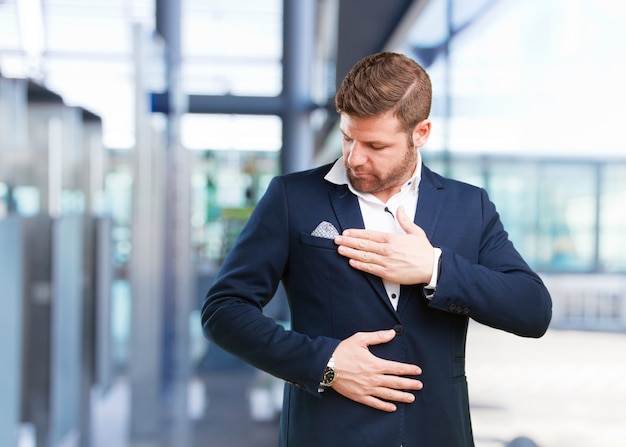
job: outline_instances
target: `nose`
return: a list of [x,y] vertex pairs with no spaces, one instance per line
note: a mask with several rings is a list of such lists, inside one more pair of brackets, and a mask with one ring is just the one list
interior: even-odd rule
[[365,164],[367,158],[365,154],[364,149],[358,142],[353,142],[349,150],[348,157],[348,164],[352,167],[360,166]]

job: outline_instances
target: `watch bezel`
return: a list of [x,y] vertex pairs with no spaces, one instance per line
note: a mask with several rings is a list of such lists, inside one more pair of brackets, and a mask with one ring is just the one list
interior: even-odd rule
[[337,379],[337,374],[334,363],[334,359],[331,357],[324,371],[322,379],[320,383],[321,386],[327,387],[331,386],[333,382]]
[[334,369],[328,366],[327,366],[324,372],[323,378],[321,384],[324,386],[330,386],[334,381],[336,377],[336,373]]

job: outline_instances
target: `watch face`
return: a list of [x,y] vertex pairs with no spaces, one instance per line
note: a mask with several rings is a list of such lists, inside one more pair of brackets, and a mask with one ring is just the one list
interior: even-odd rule
[[323,383],[328,385],[332,383],[333,382],[335,377],[335,373],[334,369],[328,367],[325,371],[323,378]]

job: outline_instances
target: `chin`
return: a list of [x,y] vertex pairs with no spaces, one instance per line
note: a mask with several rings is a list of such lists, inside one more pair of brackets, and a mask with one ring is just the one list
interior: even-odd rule
[[378,188],[371,184],[366,182],[352,181],[352,184],[355,189],[360,192],[365,193],[374,193],[378,191]]

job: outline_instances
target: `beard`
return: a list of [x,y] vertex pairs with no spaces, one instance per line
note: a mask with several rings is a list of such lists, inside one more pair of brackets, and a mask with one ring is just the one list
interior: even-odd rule
[[409,144],[402,160],[385,173],[375,172],[366,172],[356,171],[360,174],[368,174],[365,176],[358,176],[348,164],[347,159],[344,159],[344,165],[349,179],[353,187],[360,192],[374,194],[395,187],[400,186],[413,174],[417,160],[417,151],[413,144]]

